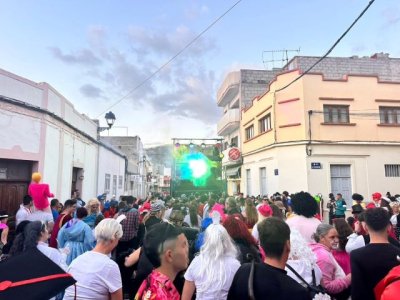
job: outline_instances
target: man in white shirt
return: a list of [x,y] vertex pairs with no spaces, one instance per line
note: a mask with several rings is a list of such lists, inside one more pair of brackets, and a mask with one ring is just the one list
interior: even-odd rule
[[33,201],[30,195],[25,195],[23,199],[23,203],[20,206],[19,210],[17,211],[16,218],[16,226],[18,226],[22,221],[27,220],[28,216],[33,212],[31,212],[31,208],[33,205]]
[[47,211],[37,210],[27,216],[26,220],[31,221],[40,221],[46,223],[49,233],[51,233],[53,229],[54,225],[54,221],[52,213]]

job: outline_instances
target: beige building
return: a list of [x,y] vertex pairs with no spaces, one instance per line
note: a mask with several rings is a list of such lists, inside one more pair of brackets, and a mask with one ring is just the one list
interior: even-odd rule
[[387,54],[377,54],[371,57],[328,58],[323,61],[310,73],[305,75],[285,89],[278,91],[294,80],[315,61],[317,57],[294,57],[279,75],[269,83],[268,91],[252,101],[252,105],[242,111],[241,118],[242,153],[243,159],[241,189],[246,195],[270,194],[286,190],[293,192],[304,190],[313,194],[322,193],[326,199],[330,192],[343,194],[346,200],[351,204],[351,194],[357,192],[369,199],[371,194],[377,191],[384,194],[388,191],[393,194],[400,193],[400,59],[389,58]]

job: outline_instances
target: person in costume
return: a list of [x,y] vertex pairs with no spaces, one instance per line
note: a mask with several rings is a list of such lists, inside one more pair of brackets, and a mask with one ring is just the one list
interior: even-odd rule
[[48,197],[54,197],[54,194],[50,192],[49,184],[41,183],[40,182],[42,178],[40,172],[36,172],[32,174],[32,182],[29,186],[28,190],[28,194],[32,197],[34,206],[37,210],[48,211],[51,213]]

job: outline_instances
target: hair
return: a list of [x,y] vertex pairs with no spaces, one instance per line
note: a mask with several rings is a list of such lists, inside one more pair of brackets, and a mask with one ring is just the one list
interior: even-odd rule
[[264,220],[257,225],[259,236],[260,244],[265,253],[266,257],[275,258],[279,259],[282,257],[285,245],[290,238],[290,229],[288,225],[282,220],[275,217],[271,217]]
[[[96,214],[100,214],[101,210],[100,206],[100,202],[97,198],[93,198],[89,200],[85,207],[86,207],[86,208],[88,212],[89,215],[89,212],[91,212],[91,206],[94,205],[98,204],[98,208]],[[91,214],[93,213],[90,213]]]
[[311,218],[312,217],[316,214],[318,209],[318,205],[314,198],[309,194],[309,193],[301,191],[303,192],[296,193],[293,197],[291,201],[291,205],[293,210],[296,214],[301,215],[307,218]]
[[182,211],[181,210],[177,210],[173,209],[171,212],[170,217],[169,215],[169,220],[173,225],[178,226],[182,226],[183,221],[184,219],[184,215]]
[[171,243],[165,243],[168,241],[174,241],[174,248],[175,246],[176,240],[182,232],[179,228],[165,222],[166,223],[159,223],[152,226],[146,233],[143,240],[143,248],[144,252],[154,268],[158,268],[161,264],[161,256],[166,250],[172,248]]
[[33,201],[31,196],[29,195],[25,195],[23,198],[23,205],[28,205]]
[[354,225],[355,221],[356,221],[354,217],[348,217],[346,220],[349,226],[354,230]]
[[270,204],[270,206],[272,210],[272,216],[275,217],[280,218],[278,219],[283,219],[283,213],[281,209],[276,205],[274,204]]
[[338,218],[333,220],[334,225],[338,233],[339,237],[339,249],[343,251],[344,251],[348,240],[347,237],[353,233],[353,231],[350,225],[342,218]]
[[59,200],[54,198],[54,199],[51,200],[50,205],[52,207],[57,206],[59,202]]
[[193,227],[199,227],[198,217],[197,212],[197,203],[194,201],[192,201],[189,207],[189,213],[191,225]]
[[131,205],[133,205],[136,201],[137,199],[135,197],[131,196],[128,196],[124,199],[126,200],[126,204]]
[[253,236],[250,233],[245,223],[237,217],[233,215],[229,215],[223,223],[223,225],[233,240],[241,240],[246,242],[247,244],[252,245],[258,247],[257,243]]
[[342,197],[342,194],[341,193],[337,193],[337,197],[338,196]]
[[224,258],[227,257],[237,258],[238,254],[238,250],[224,226],[217,224],[211,224],[206,229],[204,237],[204,243],[200,249],[200,253],[198,257],[200,261],[200,267],[199,274],[204,274],[205,281],[200,286],[196,287],[199,293],[202,293],[209,289],[211,286],[216,289],[221,290],[226,278],[226,267]]
[[118,207],[118,211],[123,210],[127,208],[127,203],[125,201],[121,201],[120,203],[119,201]]
[[71,207],[76,204],[76,200],[72,199],[68,199],[70,200],[66,200],[64,204],[64,210],[70,207]]
[[331,230],[335,228],[332,225],[323,223],[319,225],[318,226],[315,233],[313,235],[314,240],[318,243],[319,243],[322,237],[326,236],[329,232]]
[[94,227],[95,227],[104,219],[105,219],[104,215],[103,214],[99,214],[99,216],[98,214],[95,220]]
[[95,237],[97,242],[109,242],[122,237],[123,233],[122,227],[120,223],[119,223],[114,219],[108,218],[101,221],[100,221],[98,225],[95,227]]
[[25,237],[24,232],[26,225],[27,225],[32,222],[25,220],[23,221],[21,221],[16,228],[15,233],[15,238],[10,249],[9,253],[11,256],[23,252],[23,248],[24,238]]
[[86,208],[84,207],[79,207],[76,212],[76,216],[78,219],[82,219],[86,217],[88,214],[88,212]]
[[245,201],[245,212],[247,221],[249,224],[253,224],[257,223],[258,219],[258,215],[257,210],[252,199],[248,198]]
[[[34,221],[32,222],[24,223],[22,232],[20,231],[16,237],[10,250],[10,255],[15,255],[36,247],[40,238],[42,233],[46,231],[46,224],[40,221]],[[19,228],[21,231],[21,227]]]
[[229,210],[236,209],[237,209],[237,204],[236,200],[232,197],[228,197],[226,200],[226,201],[228,204]]
[[367,209],[365,212],[365,221],[368,227],[368,230],[371,231],[379,232],[386,231],[386,229],[390,222],[390,218],[389,214],[387,210],[383,208],[370,208],[372,209]]

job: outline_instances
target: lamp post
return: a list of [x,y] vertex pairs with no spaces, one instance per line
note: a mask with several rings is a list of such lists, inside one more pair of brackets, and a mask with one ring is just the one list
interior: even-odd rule
[[108,127],[98,127],[98,133],[102,132],[102,131],[111,129],[112,125],[113,126],[116,119],[116,118],[113,112],[109,111],[109,112],[105,114],[105,117]]

